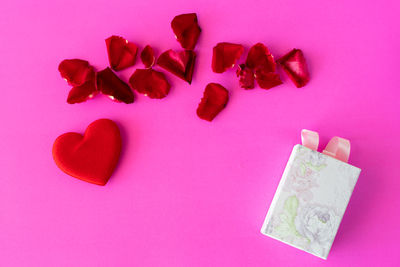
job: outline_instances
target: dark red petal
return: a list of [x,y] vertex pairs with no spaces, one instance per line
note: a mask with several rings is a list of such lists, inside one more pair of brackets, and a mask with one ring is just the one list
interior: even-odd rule
[[184,14],[176,16],[172,21],[171,24],[172,29],[175,35],[177,40],[181,45],[184,49],[193,50],[196,44],[200,34],[201,30],[198,24],[197,16],[194,12],[189,14]]
[[151,68],[155,63],[155,59],[154,52],[151,46],[149,45],[147,45],[142,51],[140,56],[143,64],[144,64],[146,68]]
[[255,77],[258,84],[261,88],[265,89],[269,89],[278,85],[282,84],[282,82],[278,74],[274,72],[268,72],[267,70],[263,69],[257,69],[255,72]]
[[81,85],[88,80],[93,79],[95,73],[93,68],[87,61],[79,59],[68,59],[64,60],[59,64],[58,69],[61,75],[68,83],[69,84],[73,86],[77,86]]
[[128,84],[122,81],[111,69],[107,67],[107,68],[97,73],[97,90],[104,94],[108,96],[113,100],[119,102],[123,102],[128,104],[133,103],[134,99],[133,93]]
[[203,97],[197,109],[197,114],[200,118],[208,121],[212,121],[218,114],[222,109],[224,109],[227,104],[229,98],[229,94],[227,90],[222,85],[215,83],[210,83],[206,86]]
[[170,85],[166,79],[164,74],[160,72],[156,71],[152,69],[136,69],[130,78],[129,82],[132,88],[138,92],[146,95],[151,98],[159,99],[163,98],[168,94],[170,89]]
[[92,98],[97,94],[96,83],[94,78],[92,79],[87,81],[81,85],[73,87],[70,91],[68,96],[67,101],[70,104],[80,103]]
[[241,88],[248,89],[253,89],[254,87],[254,74],[252,70],[245,66],[247,65],[243,64],[240,64],[238,69],[236,73],[239,78],[239,84]]
[[308,68],[303,54],[300,49],[294,49],[288,53],[277,61],[283,68],[286,73],[295,84],[299,88],[305,86],[309,82],[310,78]]
[[276,65],[273,57],[266,46],[262,43],[258,43],[256,44],[250,48],[246,61],[246,66],[252,69],[258,68],[262,68],[269,72],[275,72],[276,68]]
[[182,79],[186,81],[190,84],[192,80],[192,75],[193,75],[195,59],[196,55],[193,51],[187,50],[179,52],[176,52],[172,50],[167,50],[160,55],[156,63],[161,67]]
[[228,69],[233,68],[236,63],[236,62],[241,56],[244,50],[243,46],[239,44],[235,44],[223,42],[222,43],[218,43],[213,49],[212,66],[212,70],[217,73],[222,73],[226,71]]
[[136,45],[119,36],[111,36],[105,40],[107,48],[109,61],[111,68],[117,71],[122,70],[129,67],[134,65],[138,48]]

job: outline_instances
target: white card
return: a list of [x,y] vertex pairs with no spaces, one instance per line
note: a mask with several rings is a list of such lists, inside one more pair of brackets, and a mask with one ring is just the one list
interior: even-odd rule
[[301,145],[295,145],[293,150],[263,224],[261,233],[322,258],[326,260],[348,203],[360,173],[361,169]]

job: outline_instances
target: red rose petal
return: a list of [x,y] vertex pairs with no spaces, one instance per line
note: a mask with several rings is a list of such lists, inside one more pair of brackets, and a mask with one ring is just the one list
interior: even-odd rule
[[185,14],[179,15],[174,18],[171,23],[171,27],[178,41],[184,49],[193,50],[196,44],[200,34],[201,30],[198,24],[197,16],[194,12],[189,14]]
[[192,80],[192,75],[193,75],[195,59],[196,55],[193,51],[187,50],[179,52],[176,52],[172,50],[167,50],[160,55],[156,63],[161,67],[182,79],[186,81],[190,84]]
[[310,78],[308,68],[303,54],[300,49],[294,49],[288,53],[277,61],[283,68],[286,73],[295,84],[299,88],[305,86],[309,82]]
[[169,93],[170,85],[166,79],[164,74],[160,72],[156,71],[152,69],[137,69],[132,75],[129,80],[131,87],[138,92],[146,95],[152,98],[160,99],[165,97]]
[[64,60],[59,64],[58,69],[61,75],[68,83],[69,84],[73,86],[77,86],[81,85],[88,80],[93,79],[95,73],[93,68],[87,61],[79,59],[68,59]]
[[274,72],[270,72],[264,69],[257,69],[255,72],[255,78],[259,86],[264,89],[269,89],[278,85],[282,84],[282,82],[278,74]]
[[155,59],[154,52],[151,46],[149,45],[147,45],[142,51],[140,56],[143,64],[144,64],[146,68],[151,68],[155,63]]
[[222,43],[218,43],[213,49],[212,66],[212,70],[216,73],[221,73],[225,72],[228,68],[233,68],[236,62],[241,56],[244,50],[243,46],[239,44],[235,44],[223,42]]
[[246,66],[250,68],[250,69],[261,68],[269,72],[275,72],[276,68],[276,65],[273,57],[266,46],[262,43],[258,43],[256,44],[250,48],[246,61]]
[[91,79],[82,84],[78,86],[73,87],[70,91],[68,96],[67,101],[70,104],[80,103],[92,98],[97,94],[96,84],[95,79]]
[[128,104],[133,103],[134,99],[133,93],[128,84],[122,81],[111,69],[107,67],[107,68],[97,73],[97,88],[102,94],[109,96],[113,100],[119,102],[123,102]]
[[222,85],[215,83],[210,83],[206,86],[203,97],[197,109],[197,114],[200,118],[208,121],[212,121],[218,114],[222,109],[224,109],[227,104],[229,98],[229,94],[227,90]]
[[240,64],[238,69],[236,73],[239,78],[239,84],[241,88],[248,89],[253,89],[254,87],[254,75],[253,71],[244,64]]
[[108,53],[109,61],[111,68],[117,71],[122,70],[129,67],[134,65],[138,48],[135,44],[129,42],[125,39],[121,37],[117,36],[111,36],[105,40],[107,48]]

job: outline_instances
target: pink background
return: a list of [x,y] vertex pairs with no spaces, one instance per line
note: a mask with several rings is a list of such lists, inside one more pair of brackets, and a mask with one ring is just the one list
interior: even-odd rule
[[[2,95],[0,109],[2,130],[0,134],[0,266],[287,266],[296,264],[306,266],[400,266],[398,247],[400,235],[400,186],[399,167],[400,99],[398,1],[300,1],[242,1],[148,1],[18,1],[7,0],[1,4],[0,29],[0,80]],[[260,234],[260,228],[292,148],[299,141],[301,128],[319,131],[324,146],[333,135],[349,138],[353,144],[350,163],[361,168],[362,172],[328,260],[324,261]],[[108,65],[104,39],[113,34],[121,35],[143,47],[149,43],[159,52],[170,48],[179,49],[169,25],[174,15],[196,11],[203,31],[196,49],[198,56],[192,86],[166,73],[173,88],[164,100],[155,100],[136,94],[136,102],[130,105],[115,103],[101,96],[82,104],[68,105],[65,100],[70,88],[60,77],[56,67],[64,58],[80,58],[88,60],[100,70]],[[213,74],[210,67],[213,46],[220,41],[243,43],[247,49],[256,42],[263,41],[277,58],[295,47],[303,49],[313,78],[305,88],[297,90],[283,73],[284,85],[269,90],[257,89],[248,92],[239,87],[233,70],[223,74]],[[51,155],[52,143],[58,135],[70,131],[83,132],[89,123],[103,117],[113,119],[121,128],[124,146],[120,163],[106,187],[89,184],[70,177],[56,168]],[[231,96],[227,107],[211,124],[196,117],[195,110],[208,82],[218,82],[229,89]],[[140,62],[120,74],[126,80],[136,67],[143,67]]]

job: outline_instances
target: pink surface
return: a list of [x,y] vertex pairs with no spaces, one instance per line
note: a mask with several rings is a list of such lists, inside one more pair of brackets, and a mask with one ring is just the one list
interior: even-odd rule
[[[328,266],[399,266],[398,244],[400,236],[399,190],[400,78],[398,69],[400,40],[398,21],[400,4],[395,0],[378,3],[371,1],[281,1],[94,1],[6,1],[1,3],[0,30],[0,78],[2,94],[0,109],[2,128],[0,135],[0,261],[2,266],[283,266],[293,265],[312,266],[323,263]],[[293,145],[300,142],[300,131],[303,127],[321,133],[322,148],[334,134],[350,139],[352,144],[351,164],[361,168],[362,172],[327,262],[262,235],[259,231]],[[173,87],[170,94],[160,102],[137,94],[137,101],[130,105],[115,103],[101,96],[82,104],[68,105],[66,99],[69,88],[59,75],[57,67],[61,59],[78,57],[88,60],[100,70],[108,64],[104,39],[113,34],[122,35],[143,47],[150,43],[158,53],[170,48],[179,49],[169,25],[173,16],[185,12],[196,12],[203,31],[196,49],[198,57],[192,86],[167,73]],[[242,43],[247,47],[259,41],[264,42],[277,58],[294,47],[302,48],[309,63],[312,79],[306,87],[298,90],[283,74],[284,84],[268,91],[260,89],[246,91],[239,88],[233,70],[221,75],[211,73],[211,49],[219,40]],[[90,122],[103,117],[111,118],[118,123],[122,131],[124,146],[121,161],[109,183],[104,187],[89,184],[67,176],[56,167],[51,156],[52,143],[58,135],[70,131],[82,132]],[[226,109],[211,123],[198,119],[194,113],[207,82],[219,82],[230,90],[231,98]],[[126,80],[135,68],[130,68],[121,74]]]

